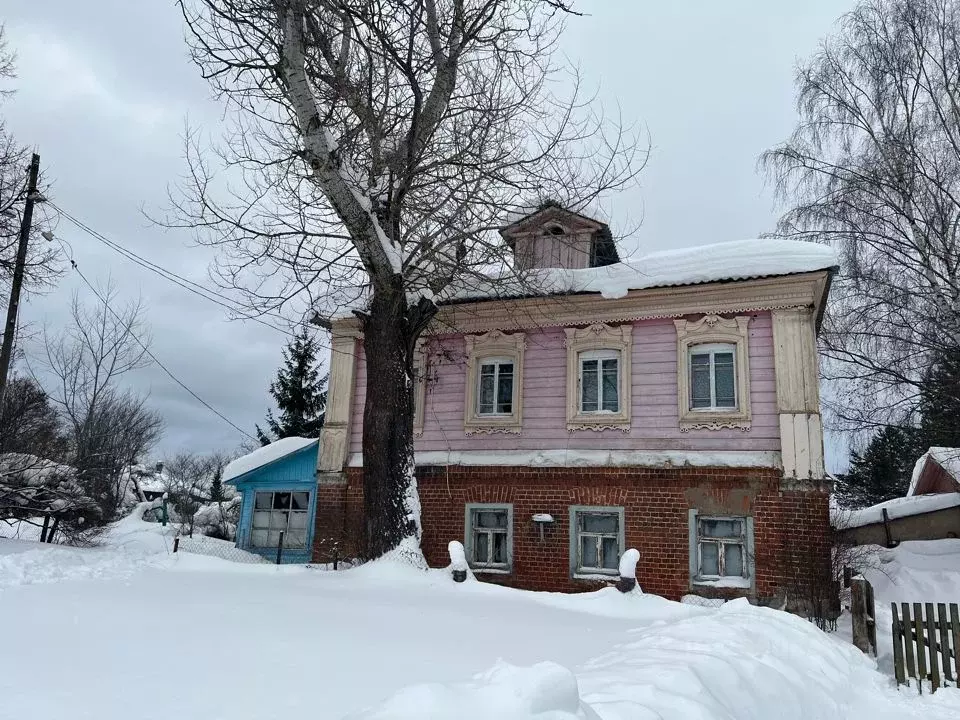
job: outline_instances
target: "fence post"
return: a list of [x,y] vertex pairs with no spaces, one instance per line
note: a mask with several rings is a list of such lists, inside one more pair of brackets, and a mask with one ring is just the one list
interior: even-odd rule
[[44,517],[40,537],[40,543],[45,543],[47,540],[48,529],[49,527],[50,515],[45,513]]
[[58,530],[60,520],[59,516],[54,518],[54,520],[49,532],[46,542],[51,544],[54,542],[54,538]]
[[869,583],[860,575],[851,580],[851,606],[852,622],[853,644],[864,653],[869,653],[871,649],[870,640],[870,623],[873,622],[873,617],[870,613],[868,604],[869,590]]
[[173,549],[173,553],[177,553],[179,549],[179,547],[180,537],[178,536],[174,538]]
[[906,679],[905,675],[904,660],[904,644],[903,627],[899,618],[897,604],[891,601],[893,651],[894,661],[894,666],[896,681],[898,686],[905,683]]
[[276,561],[278,565],[282,563],[283,544],[284,538],[284,532],[282,529],[279,533],[279,538],[277,550]]

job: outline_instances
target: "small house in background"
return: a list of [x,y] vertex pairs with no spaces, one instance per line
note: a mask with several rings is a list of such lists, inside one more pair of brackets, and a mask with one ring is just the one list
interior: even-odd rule
[[849,511],[835,510],[832,514],[833,524],[841,540],[854,545],[874,544],[892,547],[904,540],[932,540],[960,537],[960,448],[931,447],[916,463],[906,497],[892,499],[867,508]]
[[242,497],[240,516],[236,539],[236,547],[272,559],[276,558],[282,532],[283,549],[282,562],[305,563],[310,560],[316,504],[316,468],[318,457],[318,440],[288,436],[231,462],[224,469],[223,482],[234,486]]
[[960,448],[931,447],[918,461],[915,467],[908,492],[908,496],[912,496],[938,493],[960,493]]

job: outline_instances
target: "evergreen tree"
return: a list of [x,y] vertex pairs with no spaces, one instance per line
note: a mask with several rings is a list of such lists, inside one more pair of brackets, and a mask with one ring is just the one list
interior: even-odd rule
[[275,440],[290,436],[317,437],[323,424],[326,400],[326,390],[327,376],[320,376],[316,358],[317,350],[316,342],[305,329],[283,350],[283,365],[278,371],[276,380],[271,385],[269,390],[280,412],[279,418],[275,418],[272,410],[267,412],[266,431],[256,426],[258,438],[263,445],[268,445]]
[[218,465],[215,469],[210,488],[210,498],[211,502],[221,502],[225,500],[224,490],[222,481],[223,469],[223,465]]
[[918,450],[918,431],[910,427],[888,426],[879,431],[871,440],[864,451],[852,453],[849,471],[838,478],[835,491],[842,507],[855,508],[867,507],[897,497],[903,497],[906,493],[916,460],[924,450]]
[[925,379],[921,389],[919,407],[919,427],[920,455],[930,447],[960,447],[960,348],[940,353]]

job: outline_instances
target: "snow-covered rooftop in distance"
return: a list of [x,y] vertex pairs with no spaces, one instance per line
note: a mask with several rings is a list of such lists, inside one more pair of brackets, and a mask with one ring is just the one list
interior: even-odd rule
[[838,258],[834,250],[828,246],[801,241],[777,239],[755,239],[696,246],[677,250],[650,252],[610,266],[574,270],[558,268],[532,270],[520,278],[471,279],[441,295],[439,299],[446,302],[499,297],[599,292],[604,298],[619,298],[634,290],[786,275],[827,269],[838,265]]
[[914,467],[907,495],[908,497],[913,495],[928,457],[933,459],[949,474],[960,483],[960,448],[936,447],[930,447],[927,452],[918,459]]
[[933,512],[939,510],[960,506],[960,493],[941,493],[895,498],[863,509],[846,511],[839,509],[831,510],[833,526],[839,529],[858,527],[883,522],[882,511],[886,509],[890,520]]
[[270,444],[238,458],[229,463],[224,469],[223,482],[228,482],[255,469],[262,467],[304,448],[319,441],[315,438],[287,437],[276,441]]

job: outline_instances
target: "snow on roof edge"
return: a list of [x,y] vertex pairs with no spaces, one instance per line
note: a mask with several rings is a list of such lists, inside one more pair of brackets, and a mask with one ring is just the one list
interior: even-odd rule
[[252,471],[263,467],[317,443],[318,438],[287,437],[278,440],[230,462],[224,469],[222,482],[230,482]]

